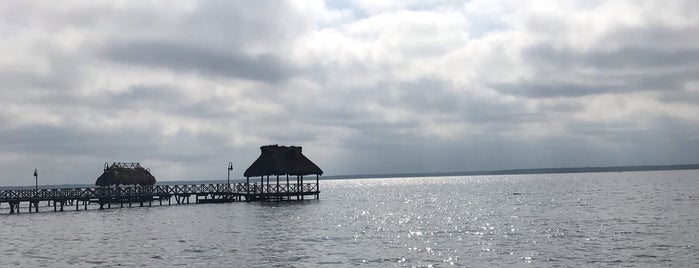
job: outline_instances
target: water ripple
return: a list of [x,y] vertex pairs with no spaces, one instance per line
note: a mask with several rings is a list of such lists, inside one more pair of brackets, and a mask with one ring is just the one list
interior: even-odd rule
[[647,172],[420,178],[323,181],[321,200],[281,203],[245,203],[171,206],[76,212],[0,215],[3,230],[0,245],[0,267],[112,267],[121,266],[166,267],[195,266],[218,267],[244,266],[265,267],[369,266],[444,267],[520,266],[571,267],[662,266],[699,267],[699,207],[697,171],[673,171],[669,172]]

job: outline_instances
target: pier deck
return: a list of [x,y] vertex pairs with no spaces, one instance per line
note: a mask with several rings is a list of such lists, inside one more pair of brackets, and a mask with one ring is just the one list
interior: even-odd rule
[[[77,210],[87,210],[89,204],[99,203],[99,209],[111,208],[112,206],[125,207],[132,207],[134,203],[140,206],[152,206],[153,202],[163,205],[164,201],[167,205],[173,204],[172,199],[178,204],[201,203],[219,203],[249,201],[266,201],[303,200],[307,197],[318,199],[320,192],[317,183],[299,184],[295,183],[275,185],[263,184],[234,183],[230,184],[217,184],[162,185],[142,186],[70,188],[34,189],[22,189],[0,190],[0,206],[4,203],[9,204],[10,214],[20,213],[21,203],[28,203],[28,212],[39,212],[40,202],[47,202],[47,207],[53,206],[53,211],[63,211],[67,207],[73,207]],[[195,200],[190,200],[193,196]]]

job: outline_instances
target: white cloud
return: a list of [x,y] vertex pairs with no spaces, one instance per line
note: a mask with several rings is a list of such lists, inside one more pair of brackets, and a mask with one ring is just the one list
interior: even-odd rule
[[45,183],[92,183],[104,161],[143,161],[163,180],[219,178],[221,164],[233,160],[240,172],[257,157],[259,146],[268,143],[303,145],[307,154],[330,174],[353,173],[441,171],[552,166],[685,163],[696,159],[699,145],[696,140],[699,63],[697,4],[691,1],[529,1],[353,1],[326,3],[319,1],[264,2],[178,1],[63,2],[60,6],[39,2],[9,2],[0,4],[0,135],[1,184],[22,184],[25,172],[39,165],[48,174]]

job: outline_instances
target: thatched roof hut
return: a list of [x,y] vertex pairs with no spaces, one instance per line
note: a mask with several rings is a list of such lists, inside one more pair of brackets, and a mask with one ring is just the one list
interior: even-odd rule
[[154,185],[156,181],[155,177],[145,168],[141,167],[140,163],[113,163],[111,166],[105,163],[104,173],[97,179],[95,184],[98,186],[123,185]]
[[323,171],[314,163],[302,154],[302,147],[298,146],[290,146],[268,145],[260,147],[261,154],[244,173],[244,177],[253,177],[269,175],[309,175],[311,174],[322,175]]

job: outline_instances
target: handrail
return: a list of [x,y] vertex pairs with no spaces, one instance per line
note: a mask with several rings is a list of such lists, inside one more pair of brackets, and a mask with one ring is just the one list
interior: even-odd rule
[[[108,197],[141,196],[161,196],[184,195],[207,194],[247,194],[248,185],[245,183],[234,183],[229,186],[225,183],[221,184],[158,185],[140,186],[139,185],[131,186],[91,187],[85,188],[63,188],[41,189],[37,191],[33,189],[24,189],[0,190],[0,202],[34,201],[39,200],[66,199],[96,199]],[[276,184],[264,184],[264,186],[257,183],[251,183],[249,189],[251,194],[284,193],[293,193],[314,192],[318,189],[316,183],[305,183],[300,185],[296,183],[281,183],[278,188]]]

